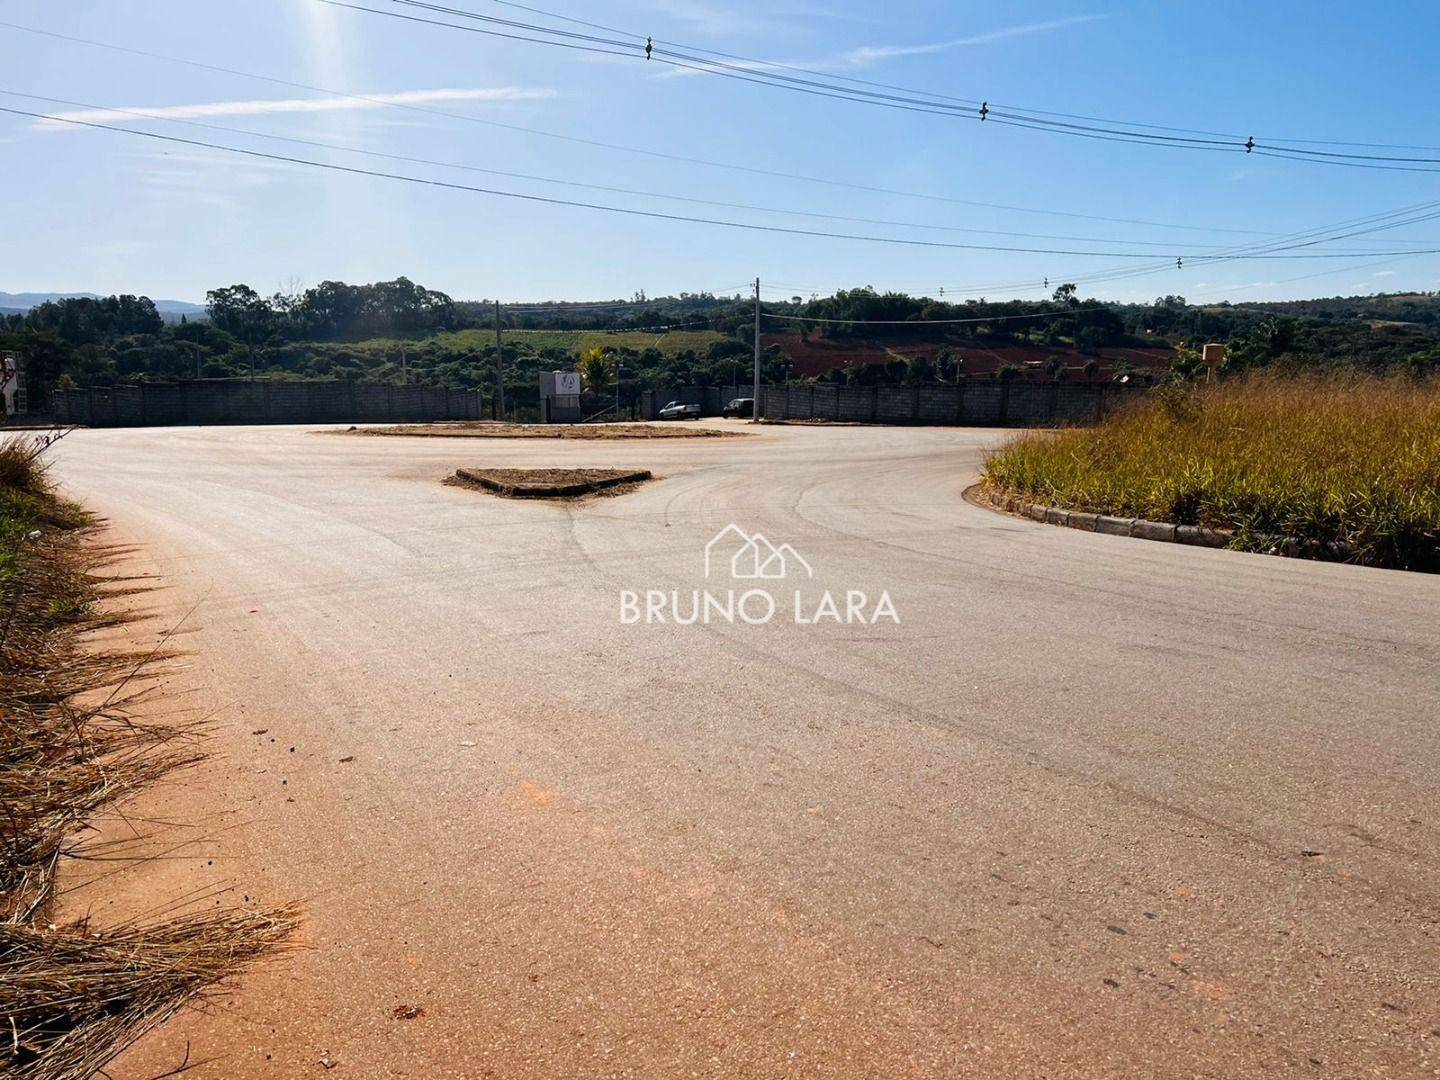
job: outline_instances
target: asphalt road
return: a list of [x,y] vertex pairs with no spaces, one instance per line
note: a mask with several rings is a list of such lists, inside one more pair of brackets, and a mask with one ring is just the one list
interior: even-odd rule
[[[154,834],[171,856],[77,893],[105,921],[220,882],[234,903],[306,900],[306,948],[256,971],[204,1013],[186,1012],[121,1060],[115,1077],[153,1077],[190,1054],[206,1077],[1433,1076],[1440,1070],[1440,578],[1092,536],[993,514],[961,500],[995,431],[787,426],[745,439],[599,443],[362,438],[275,427],[76,432],[57,447],[56,477],[139,547],[129,565],[160,575],[164,588],[143,599],[158,617],[127,632],[144,641],[189,612],[177,638],[193,655],[171,684],[173,708],[217,709],[216,760],[132,809],[133,820],[192,822]],[[765,625],[623,625],[620,592],[756,586],[703,578],[704,545],[730,521],[801,552],[815,577],[776,583],[783,611]],[[633,494],[562,506],[503,500],[438,482],[456,466],[641,466],[661,478]],[[888,591],[900,623],[796,625],[784,596],[798,584],[805,594]]]

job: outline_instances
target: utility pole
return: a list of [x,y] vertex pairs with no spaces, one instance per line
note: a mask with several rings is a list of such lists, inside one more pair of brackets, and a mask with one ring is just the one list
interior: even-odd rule
[[402,342],[400,350],[402,365],[402,383],[408,384],[408,365],[405,346]]
[[755,282],[755,309],[754,332],[753,373],[753,405],[752,422],[759,422],[761,414],[761,309],[760,280],[758,276]]
[[501,329],[501,319],[500,302],[496,299],[495,304],[496,374],[496,414],[494,418],[498,420],[503,419],[505,413],[503,359]]

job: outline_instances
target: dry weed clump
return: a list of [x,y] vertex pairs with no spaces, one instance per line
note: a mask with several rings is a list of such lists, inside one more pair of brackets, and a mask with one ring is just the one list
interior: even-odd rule
[[46,480],[42,456],[57,434],[0,442],[0,1075],[51,1080],[86,1077],[197,994],[286,940],[296,925],[296,912],[220,912],[110,928],[55,923],[57,869],[66,856],[98,857],[76,838],[115,803],[201,758],[196,722],[147,723],[135,718],[134,708],[152,694],[153,680],[166,658],[159,647],[143,654],[88,646],[86,635],[126,620],[106,602],[141,590],[102,571],[119,552],[96,544],[87,515],[55,498]]
[[1259,376],[1162,391],[1090,428],[1020,434],[990,455],[985,464],[985,482],[993,488],[1064,508],[1235,530],[1234,548],[1273,551],[1294,540],[1304,549],[1342,551],[1355,561],[1401,569],[1440,570],[1440,382],[1362,377],[1287,377]]

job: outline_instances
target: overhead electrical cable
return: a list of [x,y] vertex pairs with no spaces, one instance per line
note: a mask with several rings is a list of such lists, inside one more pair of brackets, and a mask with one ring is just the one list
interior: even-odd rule
[[717,200],[482,167],[464,163],[391,153],[322,140],[309,139],[165,115],[140,108],[125,108],[50,96],[0,89],[0,93],[14,97],[85,110],[91,113],[107,113],[262,139],[383,159],[625,195],[763,213],[923,230],[1050,240],[1113,244],[1122,246],[1160,248],[1173,254],[1201,254],[1217,245],[1194,251],[1171,242],[1057,234],[1045,234],[855,216]]
[[885,320],[833,318],[781,315],[761,311],[762,318],[780,321],[826,324],[863,325],[953,325],[993,322],[999,319],[1010,320],[1064,317],[1068,315],[1108,310],[1117,305],[1108,304],[1086,307],[1062,308],[1043,312],[1012,314],[998,312],[987,316],[949,319],[921,319]]
[[[0,112],[45,121],[131,135],[137,137],[360,176],[372,177],[436,188],[468,192],[528,202],[595,210],[662,221],[692,223],[775,234],[940,249],[973,250],[1036,254],[1148,259],[1153,257],[1133,253],[966,244],[925,239],[828,232],[769,224],[700,217],[489,188],[319,161],[176,136],[1,106]],[[1283,246],[1274,246],[1263,253],[1232,256],[1192,255],[1192,261],[1200,263],[1231,258],[1264,259],[1355,257],[1353,253],[1307,252],[1301,255],[1289,254]],[[1373,255],[1440,254],[1440,248],[1370,254]]]
[[[1084,124],[1055,118],[1063,114],[992,107],[983,101],[978,111],[950,97],[921,91],[890,93],[865,88],[867,82],[813,72],[818,79],[781,74],[782,70],[808,71],[786,65],[746,59],[743,66],[672,48],[654,48],[652,41],[632,32],[609,30],[632,40],[604,37],[493,16],[424,0],[388,0],[398,7],[471,20],[484,26],[450,22],[341,0],[320,0],[332,6],[488,36],[613,55],[626,55],[766,86],[848,101],[934,115],[948,116],[1079,137],[1204,151],[1249,154],[1255,152],[1296,161],[1404,171],[1436,172],[1440,157],[1353,153],[1284,145],[1248,137],[1183,134],[1184,129],[1087,119]],[[1310,145],[1325,145],[1319,140],[1309,140]],[[569,18],[542,12],[549,18]]]
[[[1138,253],[970,244],[915,238],[832,232],[760,223],[701,217],[504,190],[356,167],[239,147],[2,106],[0,112],[50,122],[126,134],[147,139],[219,151],[249,157],[356,175],[537,203],[594,210],[663,221],[690,223],[784,235],[928,248],[1034,254],[1147,259],[1154,257]],[[1309,252],[1301,256],[1271,253],[1245,257],[1266,259],[1354,257],[1354,253]],[[1374,253],[1370,255],[1440,254],[1440,248]],[[1220,257],[1201,254],[1190,257],[1197,263]]]
[[[979,99],[962,97],[872,80],[786,63],[719,51],[653,37],[654,43],[735,61],[755,68],[782,70],[954,102],[973,107],[978,107],[988,103]],[[1110,125],[1213,137],[1243,142],[1248,136],[1235,133],[1137,122],[1020,106],[997,101],[994,106],[1017,114],[1077,120]],[[494,4],[628,37],[636,41],[653,40],[647,36],[508,0],[487,0]],[[1401,149],[1440,152],[1440,146],[1269,136],[1274,142],[1380,149]]]
[[680,163],[854,191],[1010,212],[1187,231],[1263,236],[1277,234],[1263,230],[1164,222],[1091,214],[1048,208],[995,203],[865,184],[670,153],[665,151],[606,142],[407,102],[401,102],[295,81],[60,33],[0,20],[0,27],[59,40],[237,77],[371,104],[380,107],[427,115],[607,150]]

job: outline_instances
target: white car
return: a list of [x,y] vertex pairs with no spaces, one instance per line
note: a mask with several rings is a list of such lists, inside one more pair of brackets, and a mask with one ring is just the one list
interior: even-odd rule
[[701,415],[701,405],[689,403],[672,401],[659,410],[658,419],[665,420],[699,419]]

